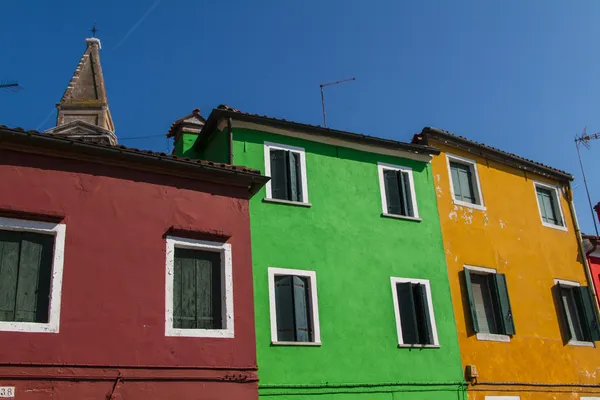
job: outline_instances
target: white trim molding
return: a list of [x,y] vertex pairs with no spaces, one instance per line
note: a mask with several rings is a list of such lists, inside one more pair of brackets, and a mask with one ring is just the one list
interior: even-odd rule
[[[452,154],[446,153],[446,160],[449,179],[450,190],[454,204],[461,206],[472,208],[478,210],[485,211],[486,209],[483,198],[477,165],[477,161]],[[475,186],[478,203],[469,203],[461,200],[457,200],[455,196],[453,180],[450,165],[451,160],[468,166],[470,167],[472,174],[472,180],[471,184]]]
[[[269,267],[268,272],[270,314],[271,344],[278,345],[321,346],[321,341],[318,302],[317,284],[316,273],[315,271]],[[275,292],[275,276],[296,276],[308,278],[310,287],[309,306],[311,313],[313,332],[313,342],[278,342],[277,329],[276,299]]]
[[563,286],[574,287],[580,287],[581,285],[579,282],[567,280],[559,279],[554,279],[554,282],[555,284],[559,284]]
[[[567,224],[564,215],[560,199],[560,187],[547,184],[537,181],[533,181],[534,191],[535,196],[538,207],[538,212],[540,216],[540,220],[543,226],[563,231],[568,231]],[[552,195],[552,200],[555,204],[559,211],[561,220],[563,225],[557,225],[545,222],[543,220],[537,192],[537,186],[551,191]]]
[[[436,322],[433,305],[430,286],[430,281],[424,279],[406,278],[390,277],[393,301],[396,324],[398,341],[398,346],[401,347],[428,348],[440,348],[438,337]],[[421,284],[425,286],[427,294],[428,309],[430,318],[430,322],[432,330],[433,339],[433,343],[425,345],[419,344],[405,344],[404,342],[401,323],[399,303],[397,292],[397,283],[408,283]]]
[[61,223],[44,222],[0,217],[0,230],[6,230],[28,232],[51,235],[54,236],[54,243],[50,293],[48,323],[0,321],[0,331],[25,332],[48,333],[59,333],[61,303],[65,245],[66,229],[66,225]]
[[[412,168],[379,162],[377,164],[381,199],[382,205],[382,215],[385,216],[401,219],[415,220],[420,221],[417,202]],[[409,179],[410,192],[412,206],[414,214],[413,216],[409,216],[393,214],[388,214],[388,209],[387,198],[385,188],[384,171],[387,170],[407,172]]]
[[578,399],[583,400],[600,400],[600,397],[581,397]]
[[485,396],[485,400],[520,400],[520,396]]
[[[268,142],[264,142],[264,152],[265,176],[271,177],[270,150],[284,150],[293,152],[299,154],[300,158],[301,179],[302,191],[302,202],[288,201],[277,201],[284,204],[287,203],[298,203],[305,204],[310,206],[308,192],[306,162],[306,157],[304,148]],[[272,186],[271,184],[272,180],[269,180],[266,184],[266,199],[273,200],[277,200],[272,198]]]
[[[232,259],[231,245],[227,243],[205,241],[179,237],[167,236],[166,241],[166,277],[165,281],[166,285],[165,292],[165,336],[188,337],[229,338],[234,338],[234,325]],[[182,248],[196,250],[208,251],[220,253],[221,262],[222,280],[221,284],[223,289],[222,298],[222,329],[182,329],[173,327],[174,257],[176,248]]]
[[476,273],[485,274],[496,274],[497,270],[493,268],[491,268],[476,266],[464,264],[463,267],[470,270]]

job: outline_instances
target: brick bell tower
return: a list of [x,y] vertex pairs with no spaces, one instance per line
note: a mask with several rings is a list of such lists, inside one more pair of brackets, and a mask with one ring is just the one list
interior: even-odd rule
[[109,109],[99,53],[101,48],[101,41],[97,38],[86,38],[86,49],[61,100],[57,105],[57,118],[56,127],[47,130],[44,134],[61,137],[77,139],[92,143],[111,145],[117,145],[117,139],[111,114]]

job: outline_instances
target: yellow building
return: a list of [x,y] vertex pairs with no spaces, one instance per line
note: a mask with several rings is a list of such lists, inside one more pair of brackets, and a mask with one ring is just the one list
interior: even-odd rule
[[572,176],[565,172],[432,128],[425,128],[413,141],[441,149],[441,154],[433,159],[432,164],[462,359],[470,400],[546,400],[587,399],[600,400],[600,353],[596,303],[588,287],[588,272],[582,260],[580,234],[572,210],[570,183]]

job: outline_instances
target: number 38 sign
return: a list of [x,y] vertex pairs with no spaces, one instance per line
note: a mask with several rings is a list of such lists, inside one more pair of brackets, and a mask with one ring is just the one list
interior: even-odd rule
[[15,388],[13,387],[1,387],[0,385],[0,399],[14,399],[15,397]]

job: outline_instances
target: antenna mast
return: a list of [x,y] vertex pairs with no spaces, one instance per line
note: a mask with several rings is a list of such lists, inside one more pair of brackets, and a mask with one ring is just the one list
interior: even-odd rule
[[599,236],[598,228],[594,211],[590,195],[586,177],[579,148],[580,144],[584,145],[588,150],[590,147],[589,140],[596,140],[600,139],[600,133],[598,133],[587,135],[585,126],[582,135],[575,137],[575,142],[580,165],[590,208],[592,214],[592,218],[594,225],[596,236]]
[[323,84],[320,85],[321,96],[322,104],[322,108],[324,127],[327,128],[326,117],[325,105],[324,94],[324,87],[335,85],[347,82],[356,80],[356,78],[351,78],[347,79],[334,82]]

